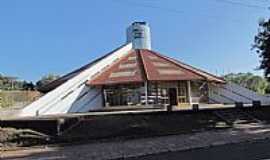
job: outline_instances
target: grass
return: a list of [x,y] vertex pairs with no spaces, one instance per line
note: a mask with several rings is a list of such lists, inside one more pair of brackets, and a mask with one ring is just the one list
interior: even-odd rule
[[11,107],[19,103],[22,104],[27,104],[33,101],[38,97],[40,96],[39,92],[35,91],[0,91],[0,108],[4,108]]

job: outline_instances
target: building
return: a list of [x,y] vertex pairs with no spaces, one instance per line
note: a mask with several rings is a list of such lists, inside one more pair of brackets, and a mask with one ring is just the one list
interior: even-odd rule
[[196,104],[204,105],[215,104],[232,104],[239,102],[249,104],[253,101],[260,101],[264,104],[269,104],[269,98],[257,94],[249,90],[234,84],[228,83],[222,78],[206,72],[172,58],[166,56],[151,49],[151,39],[150,28],[146,22],[134,22],[127,30],[127,43],[113,51],[74,71],[56,80],[40,89],[40,91],[46,93],[45,95],[22,110],[21,116],[28,116],[88,112],[94,110],[101,110],[109,107],[113,108],[115,107],[124,109],[130,107],[152,107],[152,108],[170,105],[175,106],[179,109]]

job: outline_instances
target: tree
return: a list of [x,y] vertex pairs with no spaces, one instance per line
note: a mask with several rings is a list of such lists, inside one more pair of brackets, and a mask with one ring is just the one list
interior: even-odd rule
[[25,90],[31,90],[31,91],[35,90],[35,84],[34,86],[33,82],[31,82],[23,81],[22,84],[23,82],[22,87],[22,89]]
[[268,84],[267,80],[260,76],[254,75],[251,73],[241,73],[233,74],[235,73],[231,73],[224,76],[224,77],[227,81],[232,82],[249,89],[261,94],[269,93],[269,82]]
[[29,82],[20,80],[19,81],[17,77],[9,76],[5,76],[1,74],[0,75],[0,90],[33,90],[35,89],[35,85],[31,82]]
[[39,88],[40,88],[46,85],[59,78],[60,76],[52,74],[47,74],[49,75],[44,76],[38,81],[36,83],[36,87]]
[[0,89],[7,90],[17,90],[21,88],[18,88],[19,86],[20,81],[17,80],[17,77],[8,76],[4,76],[0,74]]
[[270,81],[270,19],[268,20],[262,20],[259,24],[259,30],[257,35],[255,36],[253,48],[255,49],[261,59],[260,65],[259,68],[260,69],[264,70],[264,74],[268,81]]

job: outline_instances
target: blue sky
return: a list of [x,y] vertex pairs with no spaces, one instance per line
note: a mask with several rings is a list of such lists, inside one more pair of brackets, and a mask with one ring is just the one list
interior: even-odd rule
[[106,53],[125,43],[126,39],[125,31],[129,24],[135,21],[146,21],[150,24],[152,32],[152,43],[153,49],[167,55],[210,72],[221,74],[231,72],[253,72],[258,74],[262,73],[254,70],[259,64],[258,56],[250,50],[254,36],[257,32],[258,22],[261,17],[265,18],[269,17],[270,12],[267,8],[270,4],[269,0],[205,0],[203,1],[193,0],[117,0],[17,0],[2,0],[0,3],[0,73],[13,76],[17,76],[22,79],[36,81],[42,76],[50,73],[59,74],[63,74],[73,70]]

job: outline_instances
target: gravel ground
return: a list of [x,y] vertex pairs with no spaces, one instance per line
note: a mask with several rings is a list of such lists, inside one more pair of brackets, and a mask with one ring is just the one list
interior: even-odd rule
[[83,160],[94,159],[98,160],[123,158],[134,157],[142,156],[152,154],[156,154],[164,152],[171,152],[187,150],[212,146],[218,146],[226,144],[237,143],[249,141],[253,141],[270,138],[270,125],[265,125],[257,123],[252,124],[236,125],[235,128],[217,131],[210,131],[191,134],[176,135],[150,138],[128,140],[124,141],[112,142],[106,142],[96,143],[77,145],[67,145],[60,147],[52,146],[33,148],[23,150],[11,151],[2,151],[0,158],[7,159],[11,159],[16,158],[20,160],[49,159],[70,159]]

